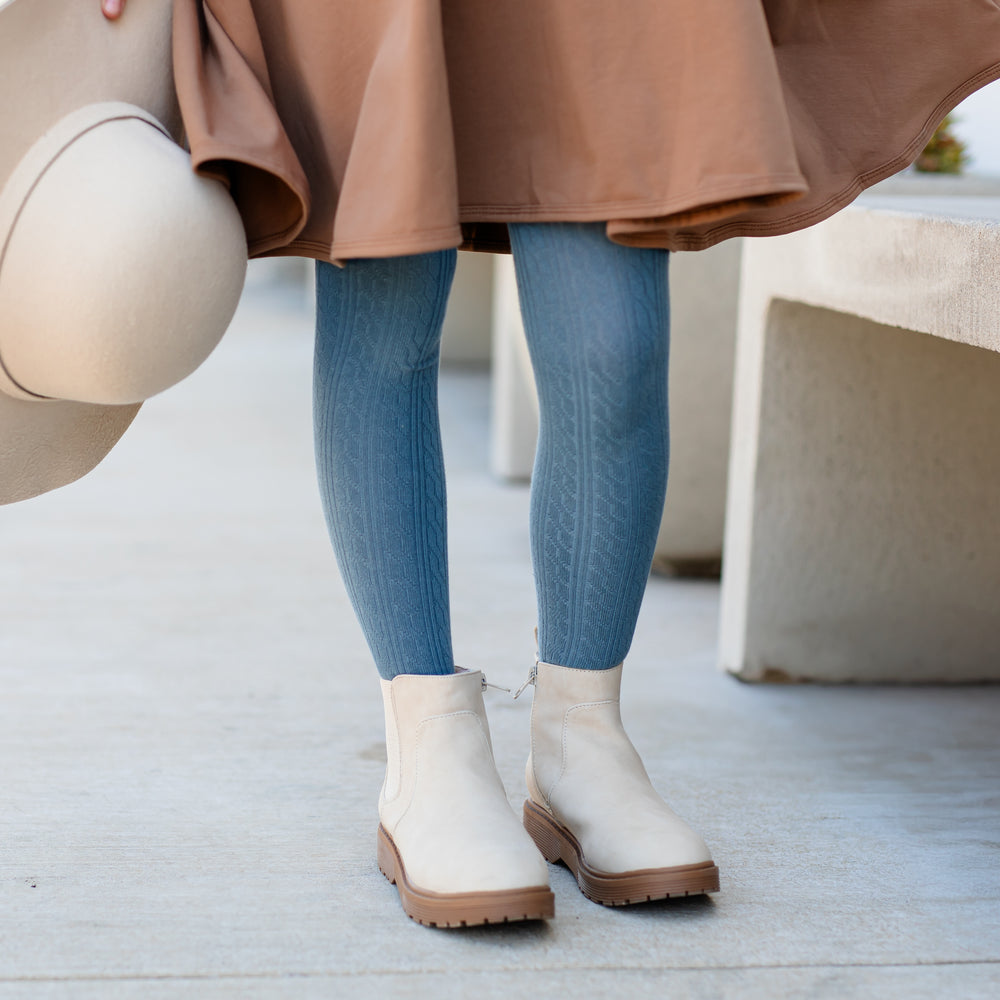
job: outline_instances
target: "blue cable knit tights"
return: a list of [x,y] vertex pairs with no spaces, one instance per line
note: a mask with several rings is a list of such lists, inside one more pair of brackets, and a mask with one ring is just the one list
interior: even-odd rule
[[[606,669],[622,661],[630,645],[652,557],[665,492],[668,449],[666,399],[669,313],[666,251],[619,247],[607,240],[603,223],[510,224],[520,298],[540,398],[541,428],[530,499],[532,551],[538,597],[539,653],[543,661],[581,668]],[[335,551],[349,593],[382,678],[404,673],[450,673],[453,669],[449,616],[444,479],[437,414],[436,384],[441,322],[455,266],[454,250],[424,255],[350,262],[344,269],[318,264],[318,309],[314,383],[316,451],[321,494]]]

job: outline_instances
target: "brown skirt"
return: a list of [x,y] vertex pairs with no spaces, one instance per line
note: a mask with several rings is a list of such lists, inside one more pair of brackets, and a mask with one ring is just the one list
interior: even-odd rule
[[226,179],[244,218],[252,256],[294,254],[336,260],[409,254],[459,246],[493,251],[509,249],[505,223],[513,221],[605,221],[610,239],[629,245],[696,251],[730,237],[776,235],[814,224],[850,202],[862,189],[911,163],[947,111],[972,91],[1000,76],[1000,9],[994,0],[654,0],[354,0],[175,0],[175,74],[194,163],[201,172]]

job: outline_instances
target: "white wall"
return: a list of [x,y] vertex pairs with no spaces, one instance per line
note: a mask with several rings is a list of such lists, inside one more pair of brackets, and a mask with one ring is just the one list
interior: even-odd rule
[[955,134],[966,143],[971,159],[968,169],[970,173],[1000,175],[1000,80],[971,95],[954,112],[956,120]]

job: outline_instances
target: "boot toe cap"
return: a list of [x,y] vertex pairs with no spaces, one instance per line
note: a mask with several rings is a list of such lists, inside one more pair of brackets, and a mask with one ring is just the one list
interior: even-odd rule
[[703,838],[676,814],[665,807],[654,811],[638,810],[630,814],[620,814],[612,821],[606,816],[598,816],[591,820],[569,825],[579,843],[583,859],[591,869],[609,873],[670,868],[712,862],[711,854]]
[[495,892],[548,886],[548,870],[545,861],[529,838],[529,843],[503,844],[476,842],[453,842],[448,844],[446,850],[421,850],[419,846],[408,845],[400,850],[410,880],[425,891],[446,894]]

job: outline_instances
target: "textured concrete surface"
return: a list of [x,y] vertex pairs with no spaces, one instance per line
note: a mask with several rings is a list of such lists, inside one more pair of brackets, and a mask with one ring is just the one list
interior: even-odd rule
[[1000,198],[870,196],[818,226],[791,236],[748,242],[743,262],[722,596],[721,663],[748,680],[779,675],[825,681],[970,681],[999,679],[1000,526],[995,515],[1000,470],[995,431],[1000,417]]
[[[1000,748],[995,734],[1000,688],[913,689],[746,686],[714,669],[719,588],[713,583],[653,579],[626,672],[623,715],[658,787],[707,836],[723,874],[717,896],[612,911],[587,902],[564,869],[551,869],[558,916],[548,924],[442,932],[408,922],[374,863],[375,810],[383,756],[378,687],[327,545],[313,480],[309,421],[310,331],[300,292],[256,282],[221,349],[188,382],[146,405],[120,445],[93,475],[64,490],[0,513],[0,1000],[222,998],[582,996],[773,997],[992,998],[1000,992]],[[487,475],[486,375],[451,373],[444,380],[457,657],[502,684],[518,684],[530,666],[533,617],[524,488],[497,484]],[[492,692],[488,700],[499,764],[513,802],[521,801],[528,704]]]

